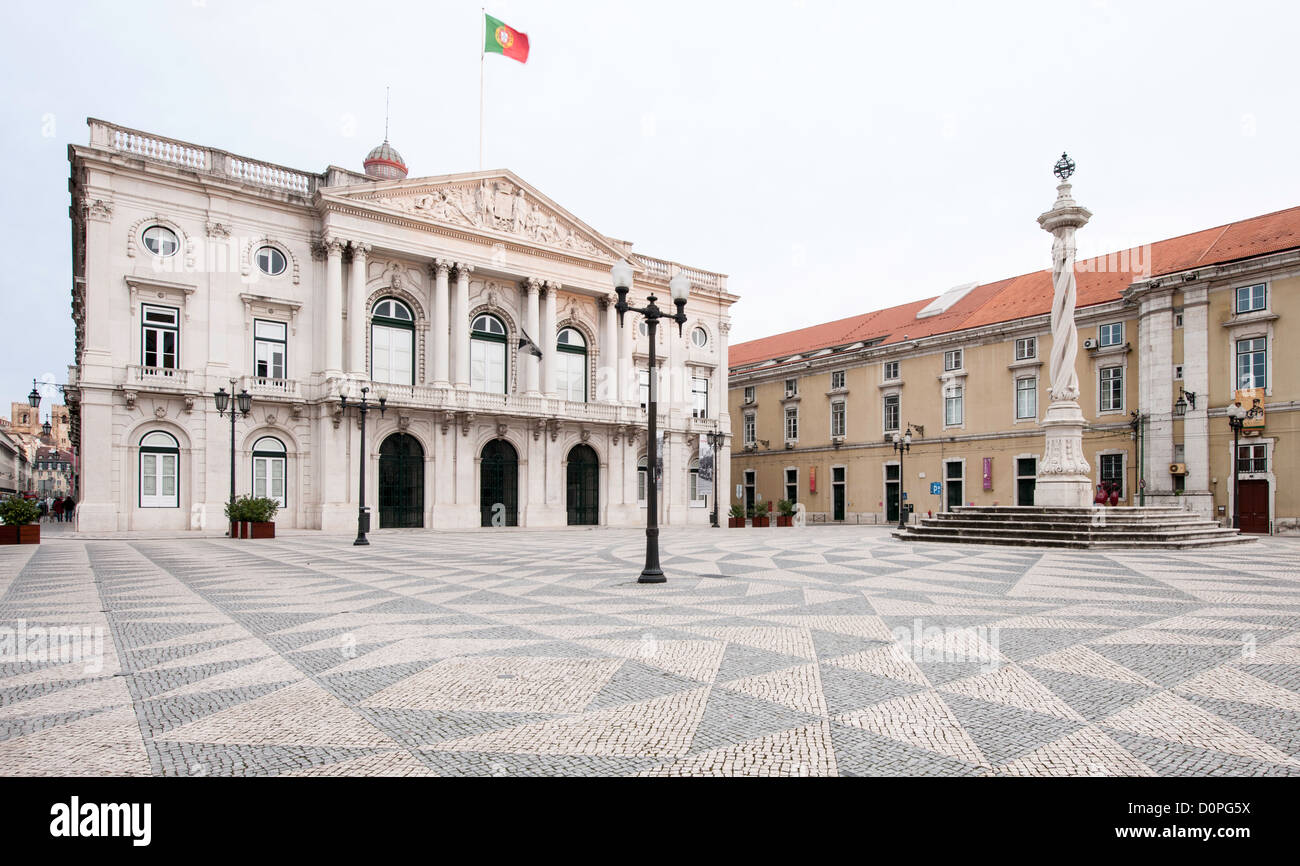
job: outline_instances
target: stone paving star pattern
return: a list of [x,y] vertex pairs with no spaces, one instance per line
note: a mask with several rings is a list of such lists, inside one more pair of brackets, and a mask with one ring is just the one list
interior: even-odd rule
[[[40,546],[0,547],[0,627],[102,626],[107,636],[102,669],[89,672],[83,662],[0,660],[0,773],[11,775],[637,775],[641,776],[1300,775],[1300,539],[1267,538],[1247,552],[1067,552],[904,544],[878,528],[811,527],[767,530],[668,529],[662,537],[667,585],[636,585],[645,539],[637,530],[375,532],[369,549],[311,532],[256,542],[206,538],[94,540],[55,537]],[[942,628],[930,654],[896,642],[894,629]]]

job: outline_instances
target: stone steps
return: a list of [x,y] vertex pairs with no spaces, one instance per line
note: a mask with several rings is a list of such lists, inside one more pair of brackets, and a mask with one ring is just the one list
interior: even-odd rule
[[1081,549],[1181,549],[1250,543],[1256,538],[1219,526],[1216,522],[1181,509],[1168,507],[1040,508],[1029,506],[960,506],[891,533],[900,540]]

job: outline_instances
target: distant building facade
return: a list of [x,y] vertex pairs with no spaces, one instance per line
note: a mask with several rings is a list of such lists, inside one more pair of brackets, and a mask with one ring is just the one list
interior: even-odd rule
[[[961,504],[1032,505],[1043,436],[1052,295],[1050,270],[987,284],[963,285],[934,298],[732,346],[729,404],[738,431],[731,466],[744,504],[785,498],[804,503],[814,520],[893,523],[903,502],[922,515]],[[1300,229],[1300,207],[1077,263],[1080,404],[1088,420],[1083,446],[1096,483],[1116,486],[1122,505],[1181,505],[1230,524],[1235,505],[1233,466],[1239,470],[1241,529],[1254,533],[1300,529],[1300,328]],[[1248,421],[1235,454],[1225,408],[1236,399],[1258,394],[1264,414]],[[891,439],[912,428],[913,441],[901,464]]]
[[[706,523],[708,495],[695,474],[701,440],[710,430],[730,431],[726,405],[730,295],[725,276],[633,252],[632,244],[602,235],[507,170],[408,179],[402,157],[386,142],[367,156],[364,173],[332,166],[320,173],[303,172],[91,119],[89,146],[70,146],[76,351],[68,392],[80,477],[78,524],[83,531],[220,527],[229,490],[230,421],[214,409],[213,391],[251,392],[252,412],[235,420],[236,491],[280,499],[282,526],[345,531],[356,527],[359,463],[364,460],[372,527],[641,525],[648,471],[644,402],[648,341],[635,314],[621,328],[614,311],[610,267],[624,258],[636,269],[633,304],[654,292],[668,308],[668,280],[683,271],[692,282],[685,329],[659,328],[662,519],[666,524]],[[340,392],[356,396],[387,397],[385,414],[369,413],[364,453],[356,413],[340,409]],[[726,490],[730,461],[723,449],[719,485]]]

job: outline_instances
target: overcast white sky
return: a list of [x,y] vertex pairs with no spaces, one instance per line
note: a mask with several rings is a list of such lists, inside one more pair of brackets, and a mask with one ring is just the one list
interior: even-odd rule
[[[1294,3],[1119,2],[841,3],[795,0],[773,2],[492,0],[488,12],[530,35],[532,53],[526,66],[496,55],[487,57],[486,168],[509,167],[602,233],[634,241],[642,252],[730,274],[735,342],[928,296],[965,281],[986,282],[1049,266],[1050,241],[1034,219],[1054,201],[1053,163],[1064,148],[1078,161],[1075,195],[1095,216],[1079,237],[1081,255],[1106,252],[1300,204],[1296,36],[1300,15]],[[354,168],[383,135],[385,84],[392,87],[391,138],[416,177],[476,169],[482,2],[255,3],[230,0],[134,0],[128,2],[12,4],[5,9],[0,221],[6,242],[0,289],[4,321],[0,405],[22,398],[42,373],[64,382],[72,351],[66,144],[87,142],[87,115],[311,171],[332,163]]]

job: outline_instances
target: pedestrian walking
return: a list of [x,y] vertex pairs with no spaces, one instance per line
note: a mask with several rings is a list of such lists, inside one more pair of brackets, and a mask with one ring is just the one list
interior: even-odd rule
[[76,502],[70,493],[63,501],[63,505],[64,521],[71,522],[74,518]]
[[64,505],[63,500],[55,498],[53,506],[53,510],[54,520],[58,522],[62,522],[62,516]]

